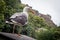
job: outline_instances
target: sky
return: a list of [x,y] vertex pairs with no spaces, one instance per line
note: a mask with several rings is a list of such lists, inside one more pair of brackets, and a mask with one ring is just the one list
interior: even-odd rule
[[60,0],[22,0],[20,1],[24,4],[29,4],[27,5],[32,6],[32,8],[37,10],[41,13],[43,14],[47,14],[51,15],[52,19],[50,20],[54,20],[53,21],[56,25],[60,25]]

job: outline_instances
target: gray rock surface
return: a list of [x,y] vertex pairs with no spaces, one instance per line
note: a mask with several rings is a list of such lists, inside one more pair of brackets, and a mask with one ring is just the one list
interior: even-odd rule
[[2,35],[9,38],[16,40],[34,40],[36,39],[23,35],[19,36],[16,34],[8,33],[0,32],[0,35]]

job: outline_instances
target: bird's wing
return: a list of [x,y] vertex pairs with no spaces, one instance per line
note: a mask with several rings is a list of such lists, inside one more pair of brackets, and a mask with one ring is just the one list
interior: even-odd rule
[[17,16],[21,15],[22,12],[18,13],[16,13],[11,16],[10,18],[15,18]]
[[14,18],[12,20],[18,23],[21,23],[23,26],[27,21],[27,16],[22,13],[20,16],[17,16]]

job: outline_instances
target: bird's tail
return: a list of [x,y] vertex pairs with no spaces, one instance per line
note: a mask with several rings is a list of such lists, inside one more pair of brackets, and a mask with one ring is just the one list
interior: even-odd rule
[[12,19],[8,19],[4,22],[6,23],[11,24],[13,24],[11,20]]

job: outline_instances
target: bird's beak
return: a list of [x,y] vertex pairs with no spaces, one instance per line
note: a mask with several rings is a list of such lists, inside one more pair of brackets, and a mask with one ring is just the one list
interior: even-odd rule
[[30,8],[30,13],[31,11],[34,15],[34,11]]

